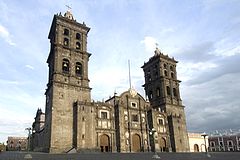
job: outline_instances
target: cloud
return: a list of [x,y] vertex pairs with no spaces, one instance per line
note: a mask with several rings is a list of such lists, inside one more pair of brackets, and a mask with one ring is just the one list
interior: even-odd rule
[[211,54],[212,51],[214,51],[214,43],[210,41],[206,41],[208,42],[204,42],[188,46],[184,46],[184,48],[183,49],[178,51],[179,60],[183,61],[184,62],[195,62],[193,63],[200,62],[209,61],[211,59],[215,58],[216,56]]
[[91,86],[93,86],[93,90],[92,94],[94,98],[98,99],[105,98],[113,94],[115,90],[118,93],[122,92],[128,89],[128,71],[120,68],[112,67],[107,69],[106,68],[98,69],[97,71],[93,71],[94,73],[91,77],[92,81],[91,82]]
[[8,31],[4,26],[0,25],[0,37],[1,37],[9,44],[13,46],[16,45],[13,41],[12,42],[11,36]]
[[219,66],[216,63],[212,62],[196,62],[198,63],[190,62],[185,62],[185,63],[180,61],[177,69],[178,71],[178,75],[179,79],[180,79],[185,83],[191,82],[192,81],[196,79],[200,80],[199,79],[201,74],[201,73],[206,72],[210,72]]
[[226,38],[222,39],[215,44],[215,48],[216,48],[214,52],[212,54],[219,56],[227,57],[230,56],[239,55],[240,53],[240,44],[239,42],[235,43],[233,43],[233,41],[229,38]]
[[[33,117],[31,117],[31,114],[29,114],[23,110],[18,112],[17,111],[13,109],[9,109],[1,107],[0,108],[0,142],[3,142],[7,140],[7,137],[12,136],[27,136],[27,133],[24,128],[31,127],[33,121]],[[10,116],[11,118],[8,117]]]
[[223,75],[230,73],[235,73],[240,72],[239,67],[236,67],[240,60],[240,45],[238,45],[238,42],[236,43],[229,38],[227,39],[222,39],[214,43],[210,41],[204,42],[184,48],[185,49],[180,49],[177,55],[179,59],[179,66],[178,70],[179,76],[183,81],[189,85],[195,85],[203,83],[207,81],[211,81],[211,80]]
[[26,68],[30,68],[28,69],[34,70],[34,67],[30,65],[25,65]]
[[[195,75],[191,75],[191,79],[188,80],[190,81],[185,82],[189,85],[195,85],[207,82],[217,78],[223,76],[227,74],[234,73],[240,73],[240,68],[235,66],[238,66],[240,60],[240,56],[239,55],[235,55],[233,56],[225,57],[221,57],[217,58],[210,63],[211,62],[202,63],[206,66],[199,67],[199,68],[195,70],[199,72],[192,73]],[[187,74],[190,74],[192,72],[187,72]],[[228,85],[227,83],[224,85]],[[205,65],[207,64],[209,64],[209,65]],[[180,71],[183,72],[185,71]],[[204,69],[205,68],[207,69]]]
[[240,114],[239,116],[240,108],[239,109],[240,101],[238,96],[240,85],[240,73],[230,73],[207,82],[203,83],[199,85],[189,86],[183,86],[182,95],[184,97],[183,102],[186,106],[186,111],[188,126],[191,130],[205,130],[209,131],[218,130],[223,128],[228,129],[229,127],[234,128],[239,128],[239,124]]
[[[0,86],[1,90],[0,92],[5,94],[0,94],[0,102],[1,100],[0,107],[0,142],[6,140],[8,136],[26,136],[24,128],[31,126],[34,119],[34,116],[36,112],[37,107],[41,107],[44,108],[44,91],[40,91],[40,86],[33,81],[29,80],[23,80],[23,75],[18,73],[14,73],[16,77],[22,77],[19,79],[10,79],[8,74],[5,78],[7,79],[0,79]],[[24,70],[18,69],[22,72]],[[10,72],[9,74],[14,74]]]
[[154,37],[148,36],[147,36],[143,38],[145,39],[140,42],[140,43],[145,45],[145,48],[146,52],[151,52],[151,53],[155,50],[157,41]]
[[19,85],[20,84],[19,81],[14,80],[10,80],[0,79],[0,83],[6,85]]

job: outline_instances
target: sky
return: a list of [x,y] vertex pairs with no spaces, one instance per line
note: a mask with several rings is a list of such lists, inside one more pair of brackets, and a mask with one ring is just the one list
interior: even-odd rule
[[145,95],[143,87],[144,81],[144,75],[141,67],[153,54],[157,43],[161,52],[180,61],[177,65],[178,79],[182,81],[180,85],[180,91],[185,109],[188,132],[211,132],[218,130],[240,129],[239,125],[240,119],[240,69],[239,65],[240,59],[240,0],[234,0],[153,0],[50,0],[22,0],[0,0],[0,63],[1,67],[0,74],[0,142],[6,142],[8,136],[27,136],[26,128],[31,126],[38,108],[45,110],[45,91],[48,78],[48,67],[46,62],[49,52],[49,44],[48,35],[54,14],[65,13],[67,9],[66,5],[71,5],[74,18],[80,23],[84,22],[91,29],[88,35],[88,50],[92,55],[89,62],[89,75],[92,99],[102,101],[113,95],[115,91],[119,94],[129,89],[128,72],[128,59],[131,63],[131,77],[133,86],[141,95]]

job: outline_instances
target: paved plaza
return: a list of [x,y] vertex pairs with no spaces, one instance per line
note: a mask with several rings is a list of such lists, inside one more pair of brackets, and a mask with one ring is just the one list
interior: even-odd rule
[[[149,160],[154,159],[153,157],[154,153],[90,153],[85,153],[63,154],[52,154],[33,152],[3,152],[1,153],[0,154],[0,160],[21,160],[28,159],[32,156],[32,160],[136,160]],[[223,152],[219,153],[210,153],[210,157],[208,156],[204,153],[158,153],[159,157],[161,157],[157,159],[164,160],[239,160],[240,158],[240,152]],[[30,154],[31,156],[28,155]]]

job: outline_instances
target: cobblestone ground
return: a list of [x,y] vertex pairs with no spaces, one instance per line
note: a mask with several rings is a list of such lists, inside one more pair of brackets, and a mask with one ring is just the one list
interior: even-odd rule
[[[52,154],[33,152],[3,152],[1,153],[0,154],[0,160],[26,160],[26,159],[30,160],[32,156],[32,160],[136,160],[149,160],[154,159],[153,157],[154,153],[93,153],[89,154],[85,153],[71,154]],[[204,153],[158,153],[159,157],[160,160],[240,160],[240,152],[233,152],[225,153],[221,152],[223,153],[210,153],[210,156],[208,156]]]

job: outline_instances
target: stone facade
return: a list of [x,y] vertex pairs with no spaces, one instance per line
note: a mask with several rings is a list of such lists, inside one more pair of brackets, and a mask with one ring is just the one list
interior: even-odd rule
[[180,97],[179,85],[180,81],[177,78],[176,65],[177,61],[173,58],[167,56],[160,52],[159,48],[156,48],[154,56],[150,58],[148,62],[144,63],[142,67],[144,72],[145,80],[144,88],[147,95],[149,99],[151,107],[157,109],[161,110],[166,113],[167,118],[168,122],[171,145],[172,150],[178,152],[185,152],[189,151],[189,147],[185,116],[184,107],[182,104],[182,101]]
[[[40,128],[39,119],[43,113],[37,113],[33,127],[33,150],[43,151],[53,153],[71,152],[74,150],[78,152],[138,152],[155,151],[162,152],[174,150],[175,151],[187,151],[188,141],[185,132],[186,128],[184,111],[179,94],[179,81],[175,79],[171,80],[164,79],[164,84],[161,79],[158,83],[163,89],[166,83],[171,83],[177,90],[177,98],[161,98],[153,102],[149,97],[150,102],[144,98],[132,88],[119,95],[115,94],[104,102],[97,102],[91,101],[91,88],[89,87],[88,68],[88,62],[91,54],[87,52],[87,35],[90,29],[83,23],[78,23],[73,16],[68,10],[64,15],[58,14],[54,16],[49,35],[50,43],[50,53],[47,61],[49,68],[49,78],[45,95],[46,95],[45,120],[44,127]],[[147,81],[144,85],[147,93],[149,93],[146,87],[149,86]],[[147,64],[144,64],[144,72]],[[171,61],[175,66],[175,61]],[[165,103],[167,99],[170,103]],[[157,102],[161,101],[161,106]],[[151,87],[157,86],[157,84]]]
[[47,146],[46,150],[50,152],[58,152],[70,150],[73,146],[73,126],[74,122],[73,115],[73,104],[77,101],[83,101],[90,102],[91,99],[90,94],[91,88],[89,88],[88,69],[88,61],[91,54],[86,51],[87,39],[87,34],[90,29],[83,24],[78,23],[74,20],[69,11],[63,16],[59,15],[55,15],[53,20],[48,38],[50,39],[51,46],[49,56],[47,62],[49,66],[49,78],[48,87],[45,94],[47,99],[46,104],[45,114],[46,120],[45,133],[49,139],[47,140],[45,145]]

